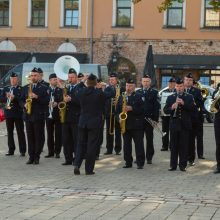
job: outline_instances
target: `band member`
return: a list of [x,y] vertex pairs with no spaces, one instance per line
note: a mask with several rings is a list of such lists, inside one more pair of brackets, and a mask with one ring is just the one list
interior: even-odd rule
[[49,154],[44,157],[47,158],[54,157],[54,153],[56,158],[60,158],[60,154],[62,145],[62,128],[60,120],[58,105],[58,103],[62,101],[62,89],[58,87],[57,86],[57,77],[55,73],[53,73],[49,75],[49,81],[50,85],[48,89],[47,89],[49,101],[49,104],[47,110],[46,119],[47,137],[48,153]]
[[[186,171],[187,162],[189,134],[192,128],[191,119],[191,112],[194,107],[194,101],[192,95],[184,92],[184,87],[183,80],[177,78],[175,87],[177,91],[172,95],[167,98],[166,104],[164,108],[164,112],[171,115],[170,118],[170,130],[171,144],[172,142],[171,148],[171,152],[170,167],[169,171],[175,171],[178,163],[181,171]],[[179,164],[178,161],[178,156],[179,158]]]
[[163,131],[165,135],[162,138],[162,146],[161,151],[168,151],[168,148],[170,148],[169,127],[170,115],[166,115],[163,110],[164,105],[168,96],[172,94],[175,90],[175,83],[176,81],[174,77],[171,77],[168,82],[168,88],[163,91],[161,95],[161,110],[162,128],[162,133]]
[[[145,161],[145,156],[143,139],[144,133],[143,128],[144,104],[141,95],[135,92],[135,83],[133,79],[129,79],[126,84],[126,92],[121,95],[118,102],[117,108],[117,112],[121,127],[121,130],[123,135],[124,145],[123,145],[125,165],[123,168],[131,168],[133,163],[132,150],[132,138],[135,145],[136,161],[138,170],[143,168]],[[122,121],[122,118],[126,115],[127,113],[127,119]]]
[[184,81],[185,91],[193,96],[196,106],[191,112],[192,124],[192,132],[190,132],[189,142],[188,155],[188,159],[190,167],[195,165],[194,161],[195,159],[195,140],[197,136],[197,150],[198,158],[200,159],[204,159],[203,154],[203,138],[201,138],[201,136],[203,137],[203,115],[202,111],[204,103],[203,104],[203,99],[201,93],[201,92],[198,88],[194,88],[193,85],[193,77],[191,73],[189,73],[184,77]]
[[80,83],[83,79],[84,81],[84,74],[83,73],[79,73],[78,76],[78,83]]
[[38,68],[39,78],[39,83],[40,83],[45,86],[48,87],[49,87],[49,83],[44,80],[43,77],[43,70],[40,68]]
[[[113,147],[117,155],[120,154],[121,148],[121,138],[120,127],[119,123],[115,119],[115,107],[117,103],[114,102],[118,100],[116,100],[123,91],[123,89],[118,86],[117,77],[116,73],[111,73],[109,79],[109,85],[104,91],[108,98],[106,101],[105,106],[106,129],[106,145],[107,151],[103,154],[107,155],[113,153]],[[115,138],[115,148],[114,145],[114,136]]]
[[[150,75],[144,75],[142,79],[142,88],[136,92],[141,95],[144,102],[144,114],[145,118],[148,118],[153,121],[158,122],[159,118],[159,111],[160,105],[159,101],[158,92],[155,88],[151,88],[151,80],[149,76]],[[154,153],[153,134],[153,127],[148,121],[144,120],[144,132],[146,136],[147,145],[146,148],[146,156],[147,162],[148,164],[152,164],[152,160]]]
[[6,125],[8,137],[8,153],[6,153],[6,156],[9,156],[14,155],[15,148],[14,135],[13,136],[14,129],[14,125],[16,128],[18,139],[19,146],[20,156],[25,156],[26,150],[26,143],[24,131],[24,124],[22,116],[23,112],[22,108],[20,105],[20,99],[22,92],[22,88],[18,84],[19,81],[16,73],[12,73],[10,77],[10,86],[6,86],[3,90],[0,97],[0,101],[5,104],[4,113],[5,111]]
[[70,68],[68,74],[68,80],[70,85],[68,89],[67,90],[67,94],[64,94],[63,100],[66,104],[66,113],[64,122],[62,125],[63,144],[64,150],[65,162],[61,164],[63,165],[72,165],[74,159],[73,155],[76,151],[77,141],[78,125],[80,113],[80,104],[76,96],[76,94],[78,91],[77,82],[78,80],[76,71],[72,68]]
[[81,109],[79,121],[78,141],[76,157],[74,163],[74,174],[79,176],[80,172],[79,169],[81,165],[84,158],[85,158],[85,171],[86,175],[94,175],[94,170],[96,154],[99,140],[100,132],[103,125],[103,114],[105,101],[105,97],[103,91],[95,88],[97,80],[96,75],[90,74],[86,82],[87,88],[81,89],[78,93],[78,97],[80,101],[80,105]]
[[31,73],[30,77],[31,83],[27,85],[23,88],[21,100],[23,101],[25,109],[24,110],[24,119],[26,124],[26,128],[28,144],[28,149],[29,159],[26,164],[39,164],[40,155],[43,148],[43,141],[42,143],[44,126],[45,114],[46,105],[48,104],[48,96],[46,87],[41,84],[38,82],[39,76],[39,74],[37,68],[34,68],[31,72]]
[[214,130],[215,134],[216,148],[216,156],[217,166],[215,172],[214,170],[214,174],[216,174],[220,173],[220,110],[220,101],[219,97],[220,95],[219,88],[220,84],[218,82],[218,85],[212,96],[212,99],[217,100],[215,105],[215,109],[216,107],[218,111],[215,115],[214,120]]

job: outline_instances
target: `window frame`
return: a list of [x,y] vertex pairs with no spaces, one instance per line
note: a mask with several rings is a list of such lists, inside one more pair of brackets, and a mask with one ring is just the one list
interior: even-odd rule
[[[63,3],[63,27],[68,28],[77,28],[79,27],[80,15],[80,2],[82,1],[78,0],[77,0],[78,2],[78,10],[70,9],[65,9],[65,1],[69,1],[68,0],[64,0],[62,1]],[[78,20],[77,25],[72,25],[74,24],[68,25],[66,25],[66,12],[67,10],[71,10],[72,14],[74,11],[78,11],[78,18],[77,16]],[[73,16],[72,15],[71,19],[75,18]]]
[[[6,27],[10,27],[11,25],[11,1],[13,0],[8,0],[9,6],[8,7],[8,24],[4,25],[5,24],[0,24],[0,27],[5,28]],[[3,19],[4,21],[4,16],[2,17]],[[7,10],[3,10],[6,11],[7,11]],[[5,1],[7,0],[3,0]]]

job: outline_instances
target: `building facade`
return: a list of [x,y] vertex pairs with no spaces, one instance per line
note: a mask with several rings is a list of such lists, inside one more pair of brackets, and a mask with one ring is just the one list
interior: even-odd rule
[[[220,12],[215,12],[209,4],[209,0],[186,0],[182,3],[175,2],[172,7],[163,13],[159,13],[157,7],[163,0],[143,0],[135,5],[129,0],[0,0],[0,50],[3,55],[14,53],[18,54],[25,53],[32,55],[35,53],[82,53],[87,54],[87,62],[108,64],[110,71],[118,71],[122,80],[127,77],[132,77],[136,78],[138,83],[142,75],[146,59],[147,50],[150,44],[153,48],[154,58],[158,88],[165,86],[168,80],[171,75],[183,75],[187,72],[192,72],[196,79],[200,79],[203,83],[208,84],[216,85],[220,80]],[[10,66],[17,63],[10,60],[8,62],[3,59],[4,63],[0,62],[1,70],[5,70]]]

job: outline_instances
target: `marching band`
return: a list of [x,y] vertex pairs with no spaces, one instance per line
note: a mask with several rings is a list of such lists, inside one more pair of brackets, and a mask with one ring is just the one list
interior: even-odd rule
[[[43,69],[34,67],[31,72],[28,80],[28,84],[23,87],[19,86],[19,81],[16,73],[12,73],[10,77],[10,86],[5,87],[0,96],[0,101],[6,105],[4,109],[6,120],[6,125],[8,136],[8,148],[7,157],[15,154],[15,144],[13,134],[15,124],[17,132],[20,155],[25,157],[26,151],[26,142],[24,130],[24,122],[25,122],[29,160],[25,164],[39,164],[45,138],[44,132],[46,123],[48,153],[44,158],[60,158],[62,146],[65,160],[61,165],[74,165],[74,175],[79,175],[82,162],[85,158],[85,171],[87,175],[94,175],[95,161],[99,159],[100,150],[103,140],[104,125],[106,120],[106,150],[105,155],[112,155],[113,149],[118,156],[123,151],[125,164],[122,168],[132,168],[134,161],[137,165],[137,169],[143,169],[146,160],[147,164],[151,164],[155,152],[154,147],[154,130],[161,132],[162,144],[161,151],[171,151],[169,171],[175,171],[178,165],[181,171],[186,171],[187,165],[195,166],[196,145],[198,159],[205,159],[203,153],[203,113],[204,99],[200,89],[193,86],[193,74],[188,74],[182,79],[171,77],[168,83],[168,87],[159,95],[157,90],[151,87],[151,80],[149,75],[144,75],[141,82],[141,89],[136,89],[134,79],[127,79],[125,88],[121,87],[117,77],[117,73],[110,73],[109,78],[109,85],[105,85],[93,74],[88,75],[78,72],[73,68],[69,68],[67,75],[68,80],[61,81],[56,73],[49,74],[49,83],[42,80]],[[219,111],[220,92],[218,88],[214,93],[212,98],[207,105],[210,111],[215,113],[214,127],[215,131],[217,168],[213,173],[220,173],[220,115]],[[161,110],[162,132],[158,125],[160,108]],[[132,140],[134,145],[136,160],[133,160],[132,151]],[[146,151],[144,145],[144,136],[146,136]]]

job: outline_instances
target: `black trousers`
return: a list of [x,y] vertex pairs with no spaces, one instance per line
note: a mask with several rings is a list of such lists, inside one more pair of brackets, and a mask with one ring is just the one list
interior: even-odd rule
[[47,139],[48,151],[48,155],[60,154],[62,146],[62,126],[59,120],[49,119],[46,120],[47,134]]
[[203,156],[203,122],[199,121],[194,121],[192,124],[192,129],[190,133],[189,138],[188,160],[192,162],[196,159],[195,158],[196,154],[195,155],[196,149],[196,144],[195,140],[197,140],[197,152],[198,156]]
[[144,146],[143,138],[144,134],[143,130],[138,130],[138,129],[136,130],[126,130],[126,131],[123,135],[124,144],[123,149],[124,147],[124,158],[126,165],[130,166],[130,164],[131,166],[133,161],[132,152],[132,138],[133,140],[135,145],[136,161],[138,166],[143,166],[145,161],[145,157]]
[[121,135],[120,126],[119,121],[118,123],[115,119],[115,129],[114,129],[115,131],[113,135],[111,135],[109,134],[110,122],[110,118],[108,118],[110,117],[106,118],[106,141],[107,139],[106,145],[107,151],[108,153],[112,153],[114,145],[114,136],[115,138],[115,147],[114,149],[116,153],[119,153],[120,152],[122,147],[120,146],[122,145],[121,140]]
[[162,118],[162,132],[166,132],[166,133],[162,138],[162,148],[168,150],[168,149],[170,146],[170,142],[169,138],[170,140],[169,135],[170,135],[169,132],[169,126],[170,116],[164,116],[160,117]]
[[217,118],[217,116],[214,121],[214,130],[215,134],[216,148],[216,153],[217,169],[219,169],[220,171],[220,117]]
[[187,155],[188,150],[187,145],[188,147],[189,131],[184,129],[183,129],[179,131],[170,130],[171,137],[171,141],[172,143],[171,148],[171,152],[170,167],[173,168],[177,168],[178,160],[178,156],[179,158],[179,167],[184,168],[187,166]]
[[16,128],[18,140],[19,148],[20,153],[26,153],[26,142],[24,130],[24,124],[23,119],[17,118],[8,118],[6,119],[6,123],[8,138],[8,143],[9,153],[14,153],[16,146],[15,148],[14,136],[13,131],[14,133],[14,125]]
[[152,160],[154,154],[154,150],[153,137],[154,139],[153,131],[153,127],[147,122],[146,121],[144,131],[146,138],[146,159],[149,160],[147,161]]
[[95,128],[91,129],[85,128],[79,128],[78,133],[78,142],[77,146],[76,157],[74,163],[74,165],[80,167],[84,158],[85,158],[85,169],[86,173],[92,173],[94,169],[95,163],[96,153],[98,145],[100,132],[102,130],[99,128]]
[[99,157],[100,152],[103,141],[103,137],[104,127],[104,122],[105,122],[103,119],[102,127],[100,129],[98,142],[97,147],[96,153],[96,157]]
[[73,162],[73,153],[77,152],[76,151],[77,144],[78,130],[78,124],[74,124],[73,122],[66,122],[62,124],[62,134],[63,146],[64,154],[66,162],[71,163]]
[[41,152],[42,152],[43,146],[42,137],[43,139],[43,132],[42,132],[44,128],[44,120],[38,120],[33,122],[31,121],[26,121],[26,128],[28,144],[28,153],[31,161],[38,160],[39,160]]

